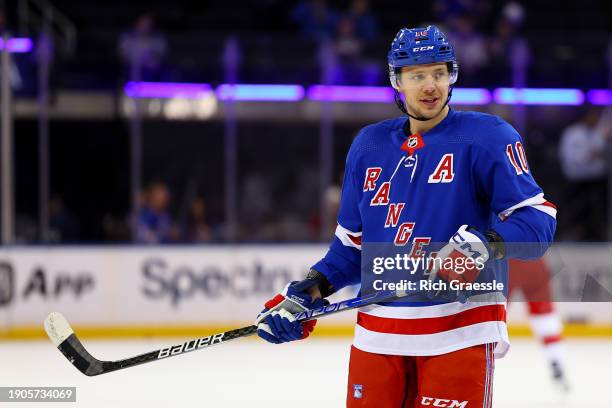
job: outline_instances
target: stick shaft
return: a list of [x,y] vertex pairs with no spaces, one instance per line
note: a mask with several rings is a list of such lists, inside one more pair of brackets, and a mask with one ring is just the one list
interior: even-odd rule
[[[227,342],[239,338],[250,336],[257,332],[257,326],[252,325],[215,334],[205,337],[190,340],[180,344],[167,347],[122,360],[110,361],[100,361],[89,354],[74,333],[65,339],[58,347],[65,357],[75,365],[80,371],[89,376],[93,376],[131,367],[142,364],[176,356]],[[296,314],[296,320],[305,321],[327,316],[344,311],[366,306],[372,304],[391,300],[395,298],[404,296],[404,294],[393,291],[385,291],[346,300]]]

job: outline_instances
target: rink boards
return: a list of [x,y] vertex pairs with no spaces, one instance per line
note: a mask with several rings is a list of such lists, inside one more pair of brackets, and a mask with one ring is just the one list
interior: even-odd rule
[[[50,311],[60,311],[85,336],[197,335],[205,331],[213,332],[251,324],[262,304],[289,281],[301,279],[312,264],[325,254],[327,247],[322,245],[208,245],[198,246],[13,247],[0,249],[0,338],[38,337],[43,335],[41,323]],[[547,262],[551,267],[556,298],[564,301],[557,303],[557,308],[568,325],[567,334],[586,335],[612,335],[612,298],[607,298],[612,288],[612,267],[610,246],[606,244],[592,245],[558,245],[547,254]],[[317,332],[324,335],[351,334],[355,315],[349,312],[321,320]],[[527,334],[525,308],[520,299],[515,299],[508,315],[512,334]],[[333,296],[338,300],[354,296],[356,288],[349,288]]]

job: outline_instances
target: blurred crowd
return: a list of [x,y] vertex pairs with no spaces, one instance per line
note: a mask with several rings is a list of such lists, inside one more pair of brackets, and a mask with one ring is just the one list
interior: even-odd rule
[[[243,173],[238,182],[238,226],[233,239],[229,236],[222,191],[209,191],[204,187],[184,187],[182,177],[167,177],[165,181],[156,178],[153,170],[133,210],[122,213],[107,213],[101,217],[101,230],[98,240],[114,242],[134,242],[146,244],[229,242],[235,239],[241,242],[301,242],[324,241],[333,236],[340,197],[343,163],[342,156],[346,154],[352,137],[343,137],[336,154],[334,182],[328,186],[320,198],[317,158],[309,154],[298,162],[295,156],[305,149],[299,146],[294,150],[282,149],[287,155],[274,161],[269,168],[256,168],[243,159],[240,168]],[[612,154],[612,108],[586,106],[575,109],[573,120],[556,135],[556,141],[545,140],[539,146],[537,129],[526,136],[527,151],[531,169],[548,196],[559,208],[557,241],[605,241],[609,239],[609,181],[611,169],[609,165]],[[74,207],[70,208],[59,195],[54,195],[49,202],[49,242],[76,242],[88,239]],[[36,226],[34,220],[20,217],[18,227],[22,240],[36,241]],[[317,141],[313,139],[310,144],[316,149]],[[212,160],[210,155],[201,160]]]
[[[246,17],[222,31],[217,27],[200,26],[198,18],[210,21],[215,17],[213,6],[201,6],[201,11],[192,11],[179,1],[168,10],[153,3],[149,9],[130,17],[134,20],[127,26],[121,18],[104,20],[106,26],[83,27],[80,34],[81,49],[77,56],[55,60],[61,67],[54,72],[54,84],[66,87],[116,87],[127,80],[200,82],[218,83],[226,80],[223,56],[230,41],[236,48],[238,65],[237,79],[248,83],[267,82],[275,78],[280,83],[325,83],[359,85],[383,85],[387,83],[385,53],[393,34],[402,26],[437,24],[450,38],[455,45],[461,70],[460,82],[464,86],[506,86],[516,82],[518,73],[527,70],[533,79],[544,84],[548,81],[572,81],[574,86],[608,79],[607,73],[597,71],[612,58],[612,41],[594,26],[587,29],[593,37],[587,39],[574,35],[559,23],[557,30],[534,32],[533,26],[548,24],[537,4],[516,0],[436,0],[428,3],[408,5],[395,1],[376,3],[369,0],[302,0],[295,2],[267,0],[253,6],[250,27]],[[15,72],[15,89],[22,89],[31,81],[23,81],[23,76],[36,75],[31,63],[38,58],[35,54],[18,56]],[[12,29],[0,7],[0,28]],[[529,24],[529,9],[538,11]],[[598,16],[596,8],[590,8],[590,16]],[[228,22],[233,21],[228,11]]]
[[[528,33],[529,13],[536,5],[524,1],[442,0],[409,5],[415,12],[409,15],[392,11],[400,2],[384,3],[365,0],[304,0],[293,2],[269,0],[256,3],[265,12],[252,11],[264,28],[240,29],[237,25],[220,32],[197,26],[198,19],[187,30],[191,15],[179,2],[163,14],[153,8],[131,15],[132,23],[123,25],[119,32],[103,33],[91,26],[83,35],[82,48],[74,60],[92,56],[87,75],[70,69],[83,69],[78,60],[70,64],[54,59],[52,86],[95,88],[107,85],[117,90],[125,81],[182,81],[220,83],[228,79],[222,56],[228,37],[236,47],[237,80],[243,82],[361,85],[387,86],[386,52],[393,35],[400,26],[436,24],[447,33],[455,47],[460,67],[459,87],[539,86],[575,87],[606,87],[612,70],[612,40],[609,32],[577,50],[591,53],[574,65],[577,49],[565,44],[537,48],[541,39]],[[343,157],[357,128],[337,131],[334,183],[321,196],[316,154],[304,153],[308,150],[317,151],[316,126],[306,147],[291,142],[278,148],[287,150],[285,161],[240,162],[238,229],[234,237],[241,241],[316,241],[333,234],[343,168]],[[145,185],[134,208],[108,211],[98,218],[94,234],[77,211],[78,202],[54,192],[49,203],[49,242],[104,241],[131,241],[150,244],[228,241],[223,194],[201,186],[193,191],[183,186],[181,178],[153,170],[145,173]],[[562,123],[543,131],[531,126],[523,135],[528,143],[535,141],[529,157],[543,162],[542,167],[561,171],[556,177],[562,185],[556,197],[559,207],[559,239],[599,241],[609,238],[607,213],[609,202],[608,188],[611,127],[610,111],[586,105],[575,109],[572,124],[567,115]],[[33,54],[16,55],[10,68],[12,88],[19,94],[36,94],[36,64],[55,44],[38,40]],[[18,215],[17,228],[23,242],[37,240],[35,216]],[[0,6],[0,33],[11,33],[17,30]],[[548,157],[538,150],[538,132],[546,132]],[[249,144],[254,156],[264,154],[267,148]],[[209,155],[207,160],[223,160],[222,151]],[[265,162],[275,164],[269,170],[258,168]],[[203,14],[212,14],[212,7],[203,6]],[[278,128],[276,134],[296,133]],[[553,55],[556,60],[541,59],[542,55]],[[104,40],[102,47],[91,38]],[[549,190],[544,176],[543,188]]]
[[[302,39],[318,46],[319,79],[324,83],[372,86],[384,84],[387,80],[381,44],[387,44],[388,38],[383,41],[379,18],[372,10],[370,0],[351,0],[345,9],[334,7],[328,0],[302,0],[292,9],[288,18],[294,25]],[[422,20],[419,24],[438,24],[448,35],[455,45],[461,68],[462,82],[469,84],[478,82],[483,85],[508,81],[514,64],[528,65],[529,61],[529,48],[526,41],[521,35],[521,29],[526,12],[519,2],[507,2],[500,11],[493,8],[491,2],[479,0],[438,0],[433,2],[430,13],[431,20]],[[171,81],[180,77],[179,67],[172,65],[168,59],[170,53],[168,36],[157,26],[155,14],[149,11],[138,17],[130,29],[121,34],[119,41],[120,54],[123,65],[122,75],[125,79],[152,81]],[[481,83],[485,77],[487,84]],[[492,19],[495,23],[489,26]]]
[[562,219],[565,223],[562,238],[581,241],[605,241],[608,237],[608,206],[610,199],[608,191],[610,174],[609,162],[612,155],[612,107],[602,111],[593,107],[587,107],[580,110],[578,120],[563,130],[559,146],[559,158],[563,172],[568,182],[568,186],[564,200],[563,215]]
[[220,238],[215,236],[215,231],[208,225],[205,200],[201,197],[196,197],[192,199],[186,212],[182,217],[182,222],[177,222],[170,213],[171,194],[166,184],[158,181],[151,184],[143,193],[134,219],[135,241],[139,243],[152,244],[160,244],[178,242],[209,242]]

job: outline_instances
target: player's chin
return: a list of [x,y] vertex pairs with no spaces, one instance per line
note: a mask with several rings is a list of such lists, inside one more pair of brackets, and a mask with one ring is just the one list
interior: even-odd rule
[[433,119],[439,115],[441,111],[441,108],[431,110],[427,109],[413,109],[416,114],[415,116],[422,118],[425,120],[428,120]]

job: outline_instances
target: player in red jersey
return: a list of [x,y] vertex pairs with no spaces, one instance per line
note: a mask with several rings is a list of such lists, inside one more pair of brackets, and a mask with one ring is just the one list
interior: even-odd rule
[[525,261],[514,259],[509,261],[509,300],[516,291],[522,292],[524,299],[527,303],[531,328],[534,335],[541,343],[545,354],[551,368],[553,380],[560,390],[565,392],[569,391],[569,385],[565,372],[564,349],[562,341],[563,324],[554,307],[552,293],[550,272],[544,258],[531,261]]

